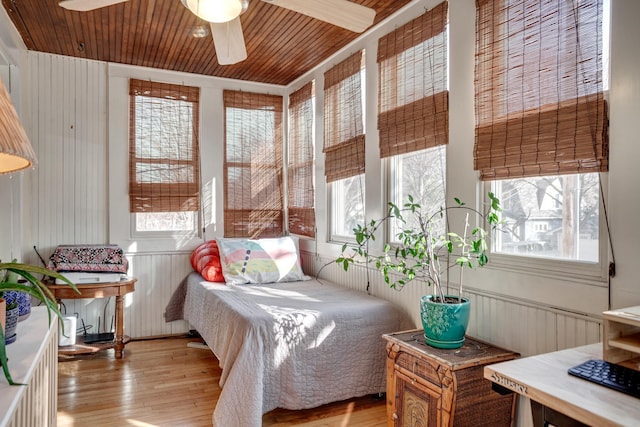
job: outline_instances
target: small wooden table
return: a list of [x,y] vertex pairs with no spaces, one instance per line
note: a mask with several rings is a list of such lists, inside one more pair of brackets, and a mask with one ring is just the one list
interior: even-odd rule
[[115,296],[116,331],[113,342],[85,344],[82,340],[82,335],[78,336],[78,340],[76,345],[63,347],[59,347],[59,354],[80,354],[93,353],[110,348],[114,348],[116,360],[122,358],[125,345],[130,341],[130,337],[124,335],[124,326],[123,295],[135,291],[135,286],[136,278],[130,278],[116,282],[112,282],[81,284],[76,285],[81,294],[77,293],[67,285],[47,284],[57,300],[68,299],[97,298],[105,298]]
[[568,369],[590,359],[602,359],[603,344],[599,343],[490,365],[484,367],[484,376],[500,386],[531,399],[534,426],[586,426],[617,427],[622,426],[637,427],[640,422],[640,400],[636,398],[567,374]]

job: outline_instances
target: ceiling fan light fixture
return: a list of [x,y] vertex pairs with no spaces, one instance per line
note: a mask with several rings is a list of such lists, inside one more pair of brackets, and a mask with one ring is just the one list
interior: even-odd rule
[[208,22],[221,23],[227,22],[232,20],[239,16],[243,10],[243,4],[242,0],[184,0],[183,2],[190,11],[200,18]]

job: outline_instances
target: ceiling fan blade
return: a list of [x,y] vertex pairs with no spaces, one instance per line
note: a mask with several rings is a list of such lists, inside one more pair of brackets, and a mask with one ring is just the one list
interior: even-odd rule
[[60,7],[70,10],[84,12],[93,10],[101,8],[123,2],[128,0],[63,0],[58,3]]
[[360,33],[364,31],[372,25],[376,14],[376,10],[345,0],[261,0],[268,3],[288,9],[352,31]]
[[210,23],[217,58],[220,65],[228,65],[240,62],[247,58],[246,48],[240,18],[238,17],[228,22],[222,23]]

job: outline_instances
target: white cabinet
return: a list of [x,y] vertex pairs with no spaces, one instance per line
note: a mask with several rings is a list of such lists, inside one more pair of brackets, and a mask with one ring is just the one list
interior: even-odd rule
[[18,336],[16,341],[6,347],[9,361],[9,368],[14,381],[25,384],[25,386],[9,386],[3,374],[0,376],[0,426],[15,427],[48,427],[56,425],[57,409],[57,362],[58,358],[57,347],[58,321],[54,314],[49,325],[46,307],[33,307],[29,318],[19,323],[17,329]]

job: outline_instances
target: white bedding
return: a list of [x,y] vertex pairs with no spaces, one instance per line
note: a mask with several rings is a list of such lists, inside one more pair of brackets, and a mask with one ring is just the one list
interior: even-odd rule
[[183,317],[195,327],[219,360],[222,371],[220,382],[222,390],[213,415],[214,427],[245,427],[260,426],[263,414],[276,408],[299,409],[315,407],[326,403],[385,391],[385,344],[381,334],[413,328],[411,321],[395,306],[387,301],[321,281],[314,280],[263,285],[229,285],[207,282],[196,272],[188,277]]

